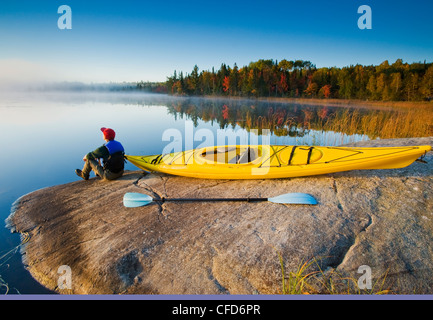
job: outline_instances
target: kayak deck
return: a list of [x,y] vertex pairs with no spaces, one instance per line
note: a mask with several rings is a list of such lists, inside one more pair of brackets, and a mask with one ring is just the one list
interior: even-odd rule
[[431,146],[386,147],[380,148],[333,147],[305,146],[267,145],[250,146],[242,145],[240,146],[215,146],[157,155],[145,156],[133,156],[127,155],[126,159],[139,168],[148,171],[154,171],[190,177],[214,179],[255,179],[284,178],[315,175],[344,171],[370,169],[392,169],[406,167],[431,150]]

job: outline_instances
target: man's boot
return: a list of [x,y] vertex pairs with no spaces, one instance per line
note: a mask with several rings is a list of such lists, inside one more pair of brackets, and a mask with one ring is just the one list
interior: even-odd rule
[[85,176],[82,171],[83,170],[77,169],[76,168],[75,172],[77,175],[78,176],[85,180],[88,180],[89,178],[89,176]]

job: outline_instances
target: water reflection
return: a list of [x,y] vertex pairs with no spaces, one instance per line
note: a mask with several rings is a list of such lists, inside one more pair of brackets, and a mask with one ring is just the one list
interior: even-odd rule
[[[154,106],[163,106],[167,108],[167,115],[173,123],[178,123],[188,120],[192,121],[195,128],[207,124],[214,128],[230,130],[258,130],[259,136],[264,129],[269,130],[276,142],[295,142],[304,141],[308,144],[325,145],[337,145],[360,140],[394,138],[433,136],[433,108],[419,107],[394,109],[388,108],[373,108],[351,107],[324,105],[306,105],[276,102],[265,102],[256,100],[240,99],[178,97],[160,94],[124,93],[104,93],[86,92],[72,93],[53,92],[49,93],[34,93],[36,100],[44,99],[44,107],[50,104],[56,107],[63,106],[92,105],[116,105],[145,107]],[[33,109],[25,104],[32,100],[32,95],[28,94],[22,98],[2,99],[2,106],[14,107],[14,114],[18,106],[24,109],[18,120],[13,117],[7,117],[7,108],[2,108],[3,122],[18,121],[22,124],[28,121],[33,123],[37,120],[51,121],[61,112],[52,112],[49,118]],[[165,116],[152,124],[156,127],[163,128],[167,123]],[[147,111],[143,110],[143,117]],[[124,111],[131,112],[130,108]]]
[[309,137],[307,144],[326,145],[335,145],[362,140],[381,138],[397,138],[429,136],[433,134],[433,108],[380,109],[301,105],[295,104],[268,103],[253,101],[229,101],[187,100],[168,103],[167,106],[169,111],[174,117],[187,118],[192,120],[197,127],[199,120],[218,124],[220,128],[241,128],[249,131],[254,128],[260,131],[267,128],[276,137],[290,137],[294,138]]

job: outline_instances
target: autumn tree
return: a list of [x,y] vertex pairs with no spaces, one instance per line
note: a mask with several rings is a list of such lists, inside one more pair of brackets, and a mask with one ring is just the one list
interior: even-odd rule
[[320,90],[319,93],[319,97],[327,99],[330,98],[331,94],[331,87],[332,89],[331,85],[327,84],[328,85],[324,85]]
[[318,89],[318,85],[316,83],[312,82],[310,82],[307,88],[304,92],[310,97],[316,97],[316,96]]
[[372,100],[376,100],[378,97],[376,84],[377,82],[376,76],[373,73],[370,77],[366,87],[368,95],[367,97]]
[[385,73],[382,73],[377,77],[376,82],[376,87],[377,99],[382,100],[383,100],[383,98],[385,90],[387,83],[387,77]]
[[225,76],[223,82],[223,90],[224,92],[228,92],[230,88],[230,80],[229,76]]
[[338,78],[339,92],[340,97],[345,99],[349,99],[352,97],[353,83],[351,76],[351,74],[347,68],[343,68],[340,73]]
[[402,89],[402,79],[401,74],[400,72],[396,72],[391,74],[391,81],[390,85],[391,93],[391,100],[400,100]]
[[284,72],[288,72],[292,71],[292,70],[294,66],[294,62],[292,61],[287,61],[285,58],[278,63],[278,67]]
[[282,74],[281,72],[280,79],[278,85],[278,89],[280,93],[283,96],[288,92],[289,86],[288,86],[286,74],[283,72]]
[[422,95],[423,95],[425,99],[432,100],[433,98],[433,65],[429,67],[425,74],[423,78],[421,89]]

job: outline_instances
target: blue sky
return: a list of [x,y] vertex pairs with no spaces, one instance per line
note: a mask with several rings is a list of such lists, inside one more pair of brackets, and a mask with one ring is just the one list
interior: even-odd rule
[[[405,62],[433,61],[433,20],[433,1],[428,0],[396,1],[370,0],[302,1],[234,1],[129,1],[82,1],[76,0],[48,1],[17,1],[5,0],[0,3],[0,81],[49,79],[86,82],[151,81],[163,81],[176,70],[190,72],[196,63],[201,70],[219,69],[221,63],[242,66],[259,59],[296,59],[309,60],[318,66],[345,66],[358,63],[367,65],[378,64],[385,60],[392,62],[401,57]],[[72,30],[61,30],[57,28],[58,8],[62,4],[70,5],[72,12]],[[360,5],[369,5],[372,9],[373,30],[360,30],[356,24],[360,15],[357,11]]]

